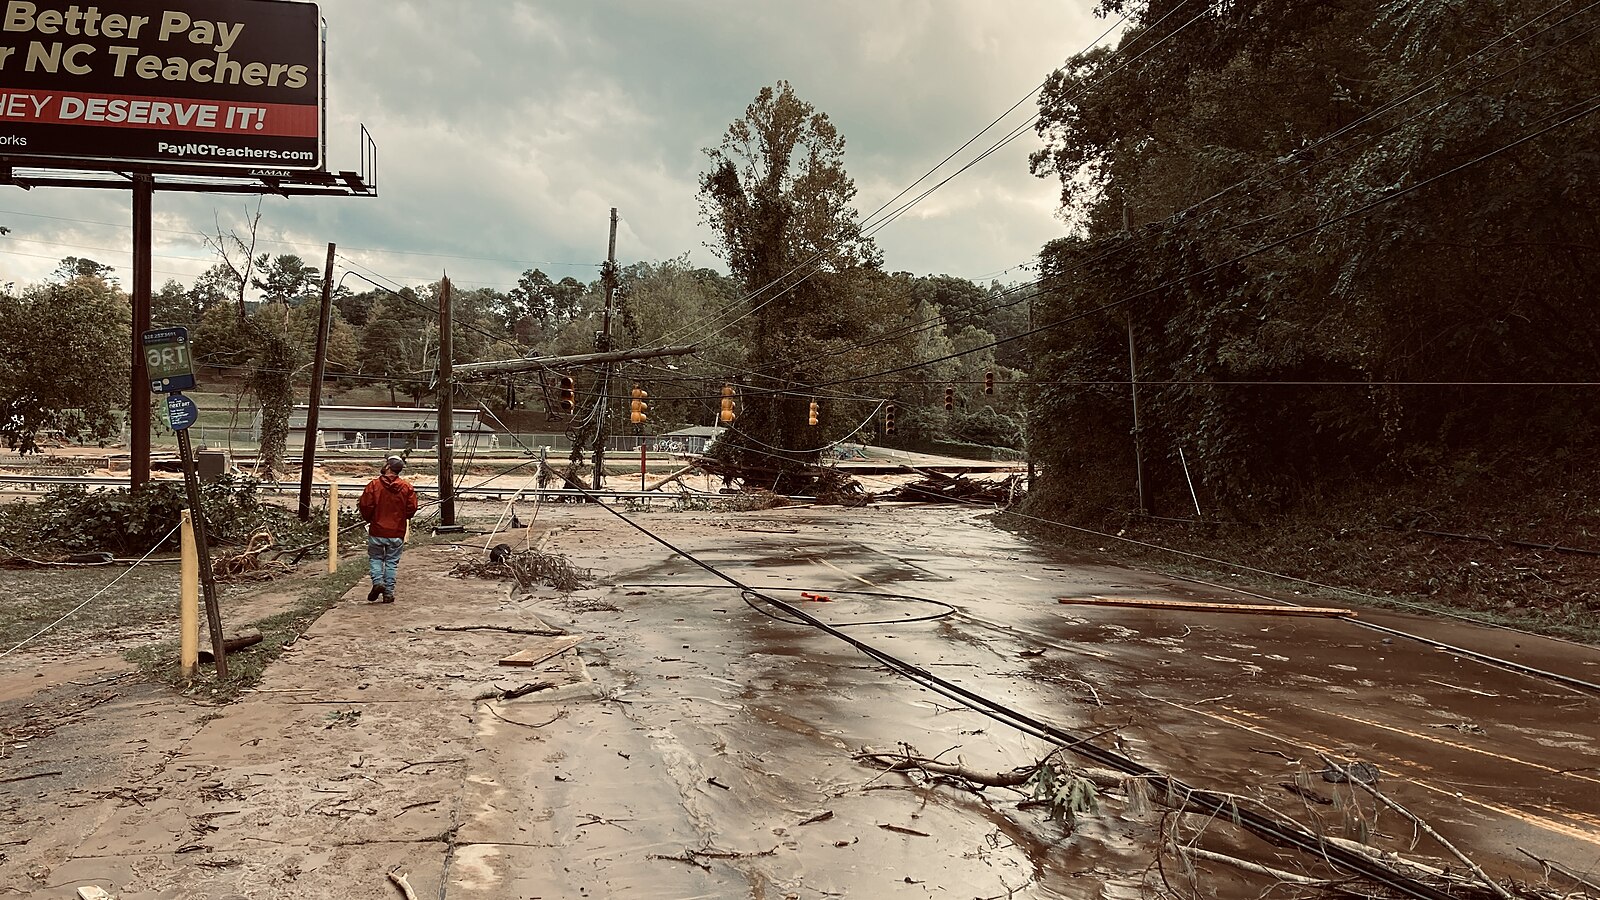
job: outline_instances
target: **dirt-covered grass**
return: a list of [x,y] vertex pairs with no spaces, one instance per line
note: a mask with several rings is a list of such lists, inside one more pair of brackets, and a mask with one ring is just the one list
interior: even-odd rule
[[0,650],[7,650],[26,640],[81,605],[83,608],[27,646],[67,649],[90,647],[155,630],[177,616],[179,566],[171,563],[148,563],[130,569],[123,565],[60,569],[0,569]]
[[1123,515],[1082,522],[1060,512],[1042,511],[1036,499],[1028,515],[1067,522],[1096,532],[1076,531],[1014,516],[1008,521],[1020,530],[1046,530],[1052,543],[1140,566],[1285,596],[1300,595],[1340,603],[1454,613],[1570,639],[1600,644],[1600,499],[1581,491],[1518,489],[1513,485],[1455,490],[1434,486],[1417,486],[1319,504],[1259,521],[1198,522]]
[[[230,700],[259,682],[266,667],[367,573],[367,561],[364,554],[344,559],[333,574],[297,575],[263,587],[262,592],[289,592],[292,598],[286,608],[260,618],[228,623],[225,630],[230,633],[258,629],[264,637],[259,644],[227,655],[228,678],[219,680],[213,664],[201,663],[199,677],[191,681],[184,677],[180,665],[178,640],[165,640],[133,649],[126,654],[149,678],[169,685],[186,695],[222,701]],[[320,571],[322,562],[314,565]]]

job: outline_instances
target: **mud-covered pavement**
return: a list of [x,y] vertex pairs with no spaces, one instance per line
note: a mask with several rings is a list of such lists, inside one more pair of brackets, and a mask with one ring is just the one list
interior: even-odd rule
[[[57,769],[71,774],[0,784],[0,896],[70,897],[75,886],[94,883],[121,898],[399,897],[384,875],[398,868],[422,897],[1136,897],[1164,890],[1255,897],[1272,879],[1156,852],[1167,837],[1287,870],[1320,872],[1313,861],[1245,834],[1231,823],[1132,807],[1113,791],[1070,830],[1012,791],[877,771],[853,758],[862,748],[903,748],[992,773],[1031,763],[1055,749],[894,675],[833,635],[791,623],[599,508],[545,506],[528,539],[591,569],[604,583],[572,595],[512,596],[505,585],[444,574],[471,550],[420,547],[406,555],[400,604],[341,603],[272,668],[260,690],[221,710],[200,709],[139,684],[5,757],[5,775]],[[1376,766],[1381,790],[1418,814],[1496,876],[1541,883],[1545,873],[1518,849],[1584,873],[1600,866],[1600,697],[1333,619],[1063,605],[1060,596],[1252,602],[1225,590],[1055,557],[966,508],[882,507],[630,515],[667,541],[738,580],[798,605],[879,649],[1201,787],[1236,795],[1245,807],[1438,861],[1446,854],[1395,813],[1320,774],[1319,752]],[[1600,679],[1600,651],[1562,642],[1362,610],[1361,618],[1592,682]],[[592,637],[536,670],[497,667],[499,657],[550,639],[505,631],[440,631],[438,625],[561,630]],[[513,700],[477,700],[490,690],[543,679],[554,687]],[[1,687],[34,673],[8,666]],[[0,712],[22,715],[20,697]]]

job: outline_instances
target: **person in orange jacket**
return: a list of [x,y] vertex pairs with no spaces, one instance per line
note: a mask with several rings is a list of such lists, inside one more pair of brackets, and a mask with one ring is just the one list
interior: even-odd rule
[[408,522],[418,511],[418,500],[413,485],[400,477],[405,462],[400,456],[388,456],[379,476],[368,483],[358,503],[359,514],[368,525],[368,548],[370,577],[372,585],[366,600],[390,603],[395,600],[395,580]]

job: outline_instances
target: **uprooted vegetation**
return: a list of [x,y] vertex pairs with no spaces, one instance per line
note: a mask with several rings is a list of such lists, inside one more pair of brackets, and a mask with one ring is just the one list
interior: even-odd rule
[[[1476,900],[1570,900],[1600,896],[1600,885],[1554,862],[1521,851],[1540,865],[1548,881],[1553,875],[1573,887],[1568,891],[1516,881],[1496,881],[1434,828],[1377,787],[1378,770],[1366,764],[1335,759],[1319,753],[1317,764],[1303,763],[1294,781],[1279,786],[1302,803],[1299,817],[1257,798],[1222,794],[1233,815],[1219,815],[1217,808],[1171,789],[1172,782],[1100,768],[1072,765],[1061,748],[1035,763],[1005,771],[986,771],[920,754],[903,742],[896,750],[863,750],[853,756],[858,762],[924,785],[984,795],[991,788],[1012,792],[1018,810],[1040,809],[1070,835],[1085,818],[1102,817],[1104,803],[1114,805],[1129,819],[1146,820],[1159,813],[1160,845],[1153,865],[1162,895],[1179,899],[1202,896],[1207,866],[1222,866],[1268,881],[1267,890],[1286,888],[1301,897],[1404,897],[1389,878]],[[1328,849],[1350,853],[1372,865],[1364,874],[1334,866],[1325,853],[1287,857],[1284,847],[1248,842],[1240,812],[1253,806],[1270,818],[1315,836]],[[1380,816],[1398,816],[1412,837],[1404,853],[1378,846]],[[1424,837],[1446,856],[1425,858],[1416,852]],[[1264,862],[1240,856],[1238,847],[1262,846]],[[1331,797],[1310,788],[1319,777]],[[1339,821],[1324,821],[1324,809],[1338,812]],[[1207,849],[1206,842],[1230,850]],[[1297,869],[1285,868],[1298,858]],[[1344,837],[1328,833],[1342,829]]]
[[519,551],[513,550],[509,544],[500,544],[491,549],[487,559],[462,560],[448,573],[457,578],[475,577],[489,579],[510,579],[515,581],[521,589],[528,590],[537,585],[547,585],[563,593],[570,593],[587,587],[593,575],[587,570],[577,568],[563,555],[544,552],[534,547]]

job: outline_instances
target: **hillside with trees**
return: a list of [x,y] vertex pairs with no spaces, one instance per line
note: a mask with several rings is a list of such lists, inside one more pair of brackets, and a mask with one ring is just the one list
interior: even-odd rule
[[1037,454],[1057,476],[1110,467],[1121,485],[1133,480],[1128,335],[1136,349],[1147,475],[1163,510],[1189,506],[1178,450],[1214,505],[1240,515],[1271,509],[1344,485],[1451,470],[1464,474],[1532,458],[1581,457],[1593,444],[1600,313],[1591,301],[1600,282],[1595,153],[1600,118],[1580,118],[1600,95],[1600,67],[1588,17],[1564,18],[1533,3],[1278,3],[1221,6],[1190,22],[1186,4],[1154,2],[1136,12],[1148,25],[1126,36],[1123,47],[1156,49],[1127,64],[1128,50],[1077,57],[1051,79],[1040,107],[1047,148],[1033,156],[1036,173],[1060,177],[1064,207],[1083,228],[1044,249],[1046,290],[1034,307],[1040,321],[1064,321],[1036,341],[1037,378],[1054,383],[1039,394]]
[[[1146,512],[1163,518],[1320,523],[1265,538],[1297,571],[1313,576],[1344,564],[1328,536],[1348,525],[1367,549],[1392,543],[1382,529],[1483,533],[1584,546],[1600,520],[1593,484],[1600,354],[1600,237],[1597,233],[1600,67],[1594,14],[1575,5],[1498,0],[1355,0],[1209,4],[1105,0],[1105,12],[1133,16],[1119,47],[1077,55],[1050,77],[1041,96],[1034,174],[1059,182],[1063,214],[1078,227],[1043,250],[1044,279],[1033,313],[1050,326],[1030,340],[1036,387],[1030,444],[1043,475],[1032,508],[1077,521],[1141,528],[1137,453],[1142,457]],[[1388,585],[1411,589],[1449,575],[1411,572],[1402,560]],[[1382,585],[1382,552],[1366,566]]]

